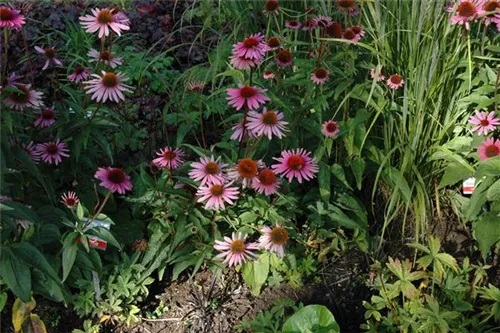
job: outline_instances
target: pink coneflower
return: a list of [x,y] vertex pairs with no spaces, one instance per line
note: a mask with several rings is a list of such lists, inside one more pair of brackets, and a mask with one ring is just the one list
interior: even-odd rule
[[113,15],[113,21],[120,24],[127,25],[127,27],[130,23],[130,20],[124,12],[120,10],[116,7],[112,7],[114,8],[111,8],[111,12]]
[[388,78],[387,83],[386,81],[388,87],[392,89],[398,89],[403,86],[403,85],[405,82],[402,77],[398,74],[393,74]]
[[261,228],[262,235],[259,239],[259,247],[268,251],[276,253],[279,257],[283,257],[285,250],[285,245],[289,237],[288,232],[284,227],[278,223],[271,229],[268,225]]
[[293,61],[293,57],[291,52],[289,50],[283,49],[279,51],[275,58],[276,64],[280,67],[286,67],[292,65]]
[[495,117],[495,112],[480,112],[479,110],[475,110],[475,115],[471,116],[469,123],[476,125],[478,125],[471,130],[473,132],[478,131],[478,135],[484,134],[485,136],[488,132],[496,130],[496,126],[500,125],[500,119]]
[[212,184],[215,183],[219,184],[226,182],[222,172],[225,167],[227,167],[227,164],[221,163],[212,156],[210,158],[206,157],[201,157],[199,162],[194,162],[191,164],[192,170],[188,173],[190,178],[196,181],[200,181],[202,186],[206,183]]
[[118,192],[119,194],[123,194],[127,191],[132,190],[133,187],[130,178],[121,168],[115,167],[100,167],[95,174],[94,177],[100,181],[100,186],[104,187],[113,193]]
[[15,87],[20,91],[12,91],[6,99],[4,99],[4,103],[16,110],[21,111],[25,108],[39,108],[43,107],[43,103],[41,99],[43,93],[35,90],[31,90],[29,85],[17,84]]
[[246,70],[254,67],[260,64],[260,60],[254,60],[244,57],[240,57],[236,55],[232,55],[230,58],[230,62],[233,67],[240,70]]
[[55,118],[55,114],[53,109],[51,108],[44,108],[40,113],[39,117],[35,120],[34,125],[37,127],[41,127],[43,128],[51,126],[56,121]]
[[268,16],[277,15],[279,12],[279,5],[278,0],[267,0],[265,4],[264,5],[264,9],[263,11],[264,15]]
[[228,173],[229,178],[234,181],[242,181],[243,188],[249,187],[252,185],[253,179],[257,176],[259,169],[263,169],[264,165],[261,161],[256,161],[250,158],[244,158],[239,161]]
[[72,82],[77,83],[84,80],[88,79],[90,72],[88,68],[79,66],[75,66],[74,71],[73,73],[68,76],[68,80]]
[[[491,0],[487,1],[483,1],[482,8],[482,13],[485,13],[494,12],[500,9],[500,0]],[[481,17],[481,21],[486,25],[488,25],[493,22],[494,24],[497,20],[494,14],[489,14]]]
[[480,7],[481,3],[477,0],[461,0],[456,10],[455,15],[450,18],[450,22],[453,24],[459,24],[464,25],[468,31],[470,28],[470,21],[475,21],[480,13],[481,14],[482,10]]
[[25,23],[25,19],[23,15],[20,15],[20,11],[10,8],[1,5],[0,10],[0,28],[12,28],[16,30],[20,29]]
[[361,37],[365,36],[365,32],[361,27],[360,25],[356,25],[352,27],[351,30],[356,33],[359,37]]
[[223,263],[228,264],[229,267],[243,264],[245,262],[248,260],[252,260],[256,258],[256,255],[250,250],[259,250],[258,244],[252,243],[245,243],[246,235],[239,234],[232,232],[232,239],[226,236],[223,241],[216,240],[214,247],[217,250],[223,252],[216,256],[218,258],[224,259]]
[[385,77],[382,69],[381,66],[378,65],[370,70],[370,77],[376,81],[379,82],[385,80]]
[[343,32],[342,37],[344,39],[350,41],[355,44],[356,43],[361,39],[361,36],[357,34],[356,34],[354,30],[350,28],[348,28]]
[[69,208],[76,207],[78,204],[80,200],[79,199],[75,192],[71,191],[68,191],[61,196],[61,200],[60,202]]
[[337,8],[345,13],[350,16],[355,16],[359,15],[360,11],[357,5],[355,0],[338,0],[336,4]]
[[455,1],[453,0],[448,1],[444,6],[443,8],[446,12],[450,13],[453,12],[455,5]]
[[485,142],[478,147],[478,153],[480,160],[485,160],[491,157],[500,156],[500,140],[496,140],[493,138],[488,138]]
[[35,45],[35,50],[46,57],[46,60],[44,65],[42,69],[43,70],[47,69],[51,64],[55,66],[58,65],[58,66],[62,66],[62,62],[57,58],[56,57],[57,53],[54,47],[48,47],[44,49],[40,47],[36,46]]
[[343,33],[341,24],[339,22],[333,21],[325,30],[327,36],[335,38],[341,38]]
[[167,168],[173,170],[179,168],[184,162],[184,157],[185,155],[183,151],[179,149],[174,149],[168,146],[156,153],[159,157],[153,160],[153,163],[157,165],[160,168],[165,169]]
[[339,132],[340,130],[337,122],[330,120],[325,122],[322,125],[322,133],[327,137],[332,137],[336,136]]
[[257,60],[261,60],[267,51],[267,45],[264,40],[264,36],[260,33],[254,34],[246,38],[243,42],[239,42],[233,46],[233,54],[234,54],[240,57],[245,57],[251,59]]
[[272,51],[277,50],[279,49],[281,44],[279,39],[276,37],[270,37],[267,42],[268,47],[268,51]]
[[194,93],[199,93],[203,92],[204,89],[206,84],[205,82],[197,80],[192,80],[194,81],[190,81],[185,85],[187,90]]
[[0,93],[2,92],[5,87],[12,87],[17,85],[18,84],[18,80],[22,77],[17,76],[15,73],[12,73],[7,76],[4,76],[4,77],[1,83],[0,89]]
[[254,111],[249,112],[248,117],[248,121],[247,128],[257,136],[261,136],[263,135],[267,136],[270,141],[274,133],[280,139],[284,136],[283,132],[287,131],[286,125],[289,123],[283,120],[284,116],[282,113],[274,110],[267,110],[267,108],[264,108],[262,114]]
[[272,165],[272,169],[277,173],[285,177],[291,182],[293,178],[297,178],[298,182],[302,184],[302,179],[309,180],[315,178],[314,174],[318,172],[319,170],[318,166],[314,158],[310,157],[310,153],[301,148],[299,149],[283,151],[281,157],[277,158],[272,158],[280,163]]
[[40,153],[37,151],[36,146],[33,142],[28,143],[30,144],[23,145],[23,148],[29,156],[34,162],[34,163],[38,164],[40,160]]
[[318,27],[317,22],[313,19],[308,19],[306,20],[305,20],[302,26],[302,30],[307,31],[315,29]]
[[206,201],[205,209],[215,208],[215,210],[225,209],[225,203],[232,205],[234,201],[238,199],[239,191],[237,187],[229,187],[230,184],[216,183],[207,183],[207,184],[200,186],[198,190],[196,195],[199,197],[198,202],[202,202]]
[[110,28],[120,37],[122,30],[126,31],[130,29],[128,23],[124,20],[122,16],[115,18],[115,14],[112,10],[108,9],[100,9],[96,8],[91,10],[93,15],[88,15],[80,17],[81,24],[85,28],[86,32],[93,33],[98,31],[98,37],[101,38],[105,36],[108,36],[110,32]]
[[320,85],[324,83],[329,80],[329,71],[326,69],[322,68],[318,68],[311,73],[311,78],[312,82],[318,85]]
[[37,144],[35,148],[37,153],[40,155],[41,160],[45,162],[51,164],[55,164],[56,166],[61,162],[63,157],[69,157],[69,151],[67,147],[66,143],[58,141],[52,142]]
[[105,103],[108,99],[115,102],[119,102],[121,100],[126,100],[122,92],[132,92],[131,87],[123,83],[129,79],[126,76],[120,72],[116,74],[115,73],[102,71],[102,77],[96,74],[90,75],[95,78],[85,82],[84,82],[87,95],[93,93],[91,99],[96,101]]
[[263,78],[267,80],[272,79],[276,78],[275,77],[275,73],[274,72],[270,70],[265,70],[263,74]]
[[317,27],[322,28],[326,28],[331,25],[333,21],[332,20],[330,17],[322,15],[320,15],[314,19],[314,23]]
[[289,20],[285,22],[285,27],[291,30],[297,30],[301,28],[301,23],[297,20]]
[[264,194],[268,196],[275,194],[278,190],[280,186],[280,183],[275,173],[270,169],[264,169],[258,172],[258,176],[253,179],[252,186],[258,193]]
[[232,127],[233,133],[230,137],[231,140],[234,140],[239,142],[243,139],[243,135],[245,134],[249,137],[254,137],[257,135],[248,129],[248,121],[245,122],[246,131],[244,131],[244,125],[243,120]]
[[123,58],[115,57],[110,52],[106,51],[100,52],[94,49],[92,49],[88,52],[88,56],[92,59],[89,59],[90,62],[103,62],[112,68],[114,68],[122,64],[121,60]]
[[229,104],[236,108],[236,110],[240,110],[245,104],[250,110],[254,110],[260,107],[260,105],[265,103],[271,99],[264,94],[267,89],[263,89],[255,86],[243,86],[242,84],[238,84],[238,88],[228,88],[227,93],[228,97],[227,98]]

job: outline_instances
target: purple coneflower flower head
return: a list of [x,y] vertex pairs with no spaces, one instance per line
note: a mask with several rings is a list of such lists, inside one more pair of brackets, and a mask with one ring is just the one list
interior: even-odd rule
[[83,88],[85,89],[87,94],[93,94],[91,99],[100,102],[105,103],[108,99],[115,102],[119,102],[121,100],[125,100],[125,95],[124,97],[123,92],[132,92],[132,87],[124,84],[128,79],[125,75],[120,72],[116,74],[112,72],[108,72],[102,71],[102,76],[95,74],[90,75],[95,78],[83,83],[87,86]]
[[55,66],[62,66],[62,62],[57,58],[56,57],[57,53],[54,47],[40,48],[42,47],[35,46],[35,50],[39,53],[45,56],[46,60],[42,70],[46,70],[51,64]]
[[113,193],[118,192],[119,194],[123,194],[127,191],[132,190],[133,187],[130,178],[121,168],[115,167],[100,167],[95,174],[94,177],[100,181],[100,186],[104,187]]
[[381,66],[379,65],[370,70],[370,77],[376,81],[378,82],[386,80]]
[[301,28],[302,24],[297,20],[289,20],[285,22],[285,27],[291,30],[297,30]]
[[239,42],[233,46],[233,55],[240,57],[245,57],[249,59],[256,60],[260,61],[263,57],[267,51],[268,47],[264,40],[264,36],[260,33],[248,36],[243,42]]
[[60,202],[69,208],[72,208],[77,206],[80,200],[79,199],[75,192],[71,191],[68,191],[61,196],[61,200]]
[[185,155],[183,151],[179,149],[174,149],[168,146],[156,153],[159,157],[153,160],[153,163],[162,169],[168,169],[173,170],[179,168],[184,162],[184,157]]
[[253,180],[252,187],[259,193],[268,196],[275,194],[278,190],[280,186],[279,180],[274,172],[270,169],[262,169],[259,173]]
[[291,66],[293,62],[293,58],[292,54],[289,50],[283,49],[277,53],[275,57],[275,61],[278,66],[283,68],[286,67]]
[[268,51],[272,51],[277,50],[279,49],[281,44],[280,40],[276,37],[270,37],[267,42],[268,47]]
[[248,136],[249,137],[254,137],[257,135],[248,129],[248,119],[245,123],[242,121],[238,123],[232,127],[233,133],[230,137],[230,139],[240,142],[243,138],[244,134]]
[[0,6],[0,28],[11,28],[15,30],[17,30],[21,28],[25,23],[25,18],[18,10],[3,6]]
[[22,77],[16,75],[15,73],[12,73],[3,79],[1,88],[11,86],[9,87],[15,86],[18,84],[18,80]]
[[322,15],[320,15],[314,19],[315,25],[320,28],[326,28],[331,25],[333,21],[330,17]]
[[277,15],[279,12],[279,5],[278,0],[267,0],[265,4],[264,5],[263,13],[267,16]]
[[254,111],[250,111],[248,115],[248,121],[247,128],[257,136],[266,135],[270,141],[272,139],[272,135],[274,135],[281,139],[284,135],[287,130],[288,122],[283,120],[284,116],[281,112],[264,108],[262,114]]
[[355,33],[361,38],[361,37],[365,36],[365,32],[361,27],[360,25],[356,25],[352,27],[351,26],[351,30]]
[[499,139],[495,140],[494,138],[489,138],[485,140],[485,142],[478,147],[478,153],[480,160],[485,160],[492,157],[500,156],[500,141]]
[[42,161],[51,164],[57,165],[62,162],[62,158],[69,157],[69,150],[65,142],[60,142],[60,139],[55,142],[49,142],[36,145],[36,150]]
[[215,183],[217,184],[224,183],[225,179],[223,175],[223,171],[227,166],[227,164],[221,163],[212,156],[210,157],[201,157],[199,162],[193,162],[191,165],[192,170],[188,173],[190,178],[196,181],[200,181],[202,186],[207,183],[211,184]]
[[34,125],[37,127],[41,127],[43,128],[51,126],[56,121],[55,118],[55,114],[53,108],[46,108],[41,110],[39,117],[35,120]]
[[342,35],[342,39],[350,41],[355,44],[361,39],[361,36],[357,34],[356,33],[352,28],[349,28],[345,30]]
[[35,109],[43,107],[43,103],[41,99],[43,93],[35,90],[31,90],[29,85],[16,84],[16,88],[20,91],[15,91],[11,92],[5,100],[4,98],[4,103],[8,105],[12,108],[16,110],[21,111],[25,108],[35,108]]
[[77,83],[84,80],[87,80],[89,76],[90,72],[88,68],[79,66],[75,66],[74,71],[73,73],[68,76],[68,80],[72,82]]
[[341,38],[343,34],[343,30],[341,25],[339,22],[335,21],[333,21],[325,30],[326,33],[328,37],[337,38]]
[[92,49],[88,52],[88,56],[92,59],[89,59],[90,62],[104,62],[104,63],[112,68],[114,68],[122,64],[121,59],[122,61],[122,59],[118,57],[114,57],[110,52],[106,51],[100,52],[94,49]]
[[339,127],[337,122],[330,120],[325,122],[322,125],[322,133],[327,137],[333,137],[337,135],[340,131]]
[[80,21],[85,30],[90,33],[98,32],[98,37],[101,38],[110,34],[110,29],[114,31],[119,37],[122,31],[126,31],[130,29],[128,23],[128,17],[127,20],[123,20],[123,15],[116,16],[113,10],[107,9],[100,9],[96,8],[92,10],[92,15],[87,15],[80,17]]
[[199,93],[203,92],[204,89],[206,84],[205,82],[197,80],[193,80],[195,81],[189,81],[186,85],[186,89],[194,93]]
[[196,194],[199,198],[198,197],[198,202],[206,202],[205,209],[209,209],[213,208],[217,211],[225,209],[225,203],[232,205],[234,201],[238,199],[239,191],[237,187],[231,187],[230,184],[218,183],[207,183],[204,185],[200,186]]
[[218,258],[224,259],[223,263],[228,265],[230,267],[240,265],[249,260],[252,260],[256,258],[256,256],[252,250],[259,250],[258,244],[252,243],[245,243],[246,236],[239,233],[234,233],[233,231],[232,238],[224,237],[224,241],[215,240],[214,248],[217,250],[223,252],[216,256]]
[[310,157],[310,153],[301,148],[302,149],[288,150],[284,150],[279,158],[272,158],[279,162],[279,163],[272,165],[272,169],[279,174],[291,181],[295,178],[301,183],[303,179],[308,180],[315,178],[315,175],[319,170],[318,166],[314,158]]
[[274,79],[276,75],[275,74],[273,71],[267,70],[263,72],[263,78],[267,80]]
[[229,104],[239,110],[245,105],[251,110],[254,110],[258,108],[263,104],[271,100],[264,94],[267,89],[263,89],[255,86],[243,86],[242,84],[238,84],[238,88],[228,88],[227,93],[228,97],[227,98]]
[[311,78],[312,82],[318,85],[320,85],[324,83],[329,80],[329,76],[330,72],[326,69],[322,68],[316,68],[311,74]]
[[284,227],[278,223],[273,227],[265,226],[261,228],[262,235],[259,239],[259,247],[268,251],[276,253],[279,257],[283,257],[285,253],[285,246],[287,241],[289,237],[288,232]]
[[30,143],[23,145],[23,148],[29,156],[33,161],[34,163],[38,164],[40,160],[40,153],[37,151],[36,146],[33,142],[30,142]]
[[350,16],[358,16],[360,12],[359,8],[357,5],[355,0],[338,0],[336,4],[337,8],[345,13]]
[[397,90],[398,89],[403,86],[405,82],[403,78],[398,74],[392,74],[388,79],[386,83],[389,88]]
[[242,57],[236,55],[232,55],[230,58],[230,64],[235,68],[241,70],[246,70],[254,67],[260,64],[260,61],[258,60]]
[[475,21],[482,12],[481,4],[480,0],[461,0],[456,10],[454,15],[450,19],[450,23],[454,24],[466,25],[465,26],[468,31],[470,28],[470,21]]
[[318,25],[315,19],[310,18],[310,19],[305,20],[302,26],[302,30],[307,31],[316,29],[318,26]]
[[264,168],[265,166],[262,161],[256,161],[250,158],[244,158],[239,161],[228,173],[228,177],[233,181],[241,181],[243,188],[251,187],[253,181],[257,175],[260,169]]
[[478,125],[471,130],[473,132],[477,131],[479,135],[486,134],[491,131],[496,131],[496,126],[500,125],[500,119],[495,117],[495,112],[480,112],[479,110],[475,110],[475,115],[471,116],[469,123],[476,125]]
[[[500,9],[500,0],[486,0],[481,4],[482,14],[487,13],[494,12]],[[487,26],[492,23],[496,23],[498,19],[498,14],[489,14],[481,17],[481,21]]]

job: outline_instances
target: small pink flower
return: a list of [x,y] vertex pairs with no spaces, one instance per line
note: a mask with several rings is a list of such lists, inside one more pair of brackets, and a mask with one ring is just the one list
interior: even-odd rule
[[308,180],[313,179],[319,170],[318,166],[314,158],[310,157],[310,153],[301,148],[302,149],[288,150],[284,150],[279,158],[272,158],[275,160],[279,162],[279,163],[272,165],[272,169],[279,174],[291,181],[295,178],[301,183],[303,179]]
[[254,34],[246,38],[243,42],[239,42],[233,46],[233,54],[239,57],[245,57],[249,59],[256,60],[260,61],[263,57],[267,51],[268,47],[264,40],[264,36],[260,33]]
[[199,162],[194,162],[191,164],[192,170],[188,173],[190,178],[196,181],[200,181],[202,186],[206,183],[212,184],[215,183],[219,184],[226,182],[222,172],[227,165],[219,162],[219,159],[215,160],[215,159],[212,155],[210,158],[206,157],[201,157]]
[[35,46],[35,50],[46,57],[46,60],[44,66],[41,70],[46,70],[49,66],[51,64],[55,66],[62,66],[62,62],[57,58],[56,57],[56,51],[54,47],[48,47],[44,49],[37,46]]
[[480,0],[461,0],[456,10],[455,15],[450,18],[450,23],[454,24],[466,25],[465,26],[468,31],[470,28],[470,21],[475,21],[482,12]]
[[261,136],[263,135],[267,136],[270,141],[274,133],[280,139],[284,136],[283,132],[287,131],[288,122],[283,120],[284,117],[282,113],[274,110],[267,110],[267,108],[264,108],[262,114],[254,111],[250,111],[248,115],[248,122],[247,126],[249,130],[257,136]]
[[337,8],[345,13],[350,16],[358,16],[360,12],[355,0],[337,0],[336,6]]
[[243,264],[245,262],[248,260],[252,260],[258,257],[251,250],[258,250],[259,246],[254,243],[245,243],[246,235],[238,234],[233,232],[232,239],[226,236],[223,241],[216,240],[215,242],[214,249],[223,253],[218,254],[216,258],[224,259],[223,263],[228,265],[229,267]]
[[444,11],[445,11],[449,13],[452,13],[454,10],[455,5],[455,1],[453,0],[448,1],[443,7]]
[[184,162],[184,155],[185,155],[183,151],[179,149],[174,149],[168,146],[156,153],[159,157],[153,160],[153,163],[160,168],[173,170],[179,168]]
[[74,72],[68,76],[68,80],[71,82],[77,83],[84,80],[88,79],[90,73],[88,68],[79,66],[75,66]]
[[93,94],[91,99],[100,102],[105,103],[108,99],[115,102],[119,102],[121,100],[125,100],[125,95],[124,97],[123,92],[132,92],[132,87],[122,83],[127,81],[128,79],[124,74],[120,73],[114,74],[116,73],[102,71],[102,76],[95,74],[90,75],[95,78],[83,83],[87,86],[83,88],[85,89],[87,94]]
[[291,30],[296,30],[300,29],[302,25],[301,24],[298,20],[289,20],[285,22],[285,27]]
[[122,64],[121,60],[123,58],[115,57],[110,52],[106,51],[100,52],[94,49],[91,49],[88,53],[88,57],[90,57],[89,61],[92,62],[104,62],[104,63],[112,68],[114,68]]
[[100,185],[107,189],[113,193],[118,192],[119,194],[123,194],[127,191],[132,190],[133,187],[130,178],[121,168],[113,167],[99,167],[94,177],[100,181]]
[[233,181],[242,181],[242,187],[246,188],[251,186],[253,181],[257,176],[260,169],[264,168],[264,165],[262,161],[256,161],[250,158],[244,158],[239,161],[236,165],[229,170],[228,175],[229,179]]
[[0,86],[0,92],[2,91],[4,87],[12,87],[18,85],[18,81],[21,77],[18,76],[14,73],[10,73],[6,78],[5,76],[2,82],[2,86]]
[[492,157],[500,156],[500,140],[496,140],[493,138],[488,138],[485,142],[478,147],[478,153],[480,160],[485,160]]
[[44,108],[40,113],[39,117],[35,120],[34,125],[37,127],[41,127],[43,128],[51,126],[56,121],[55,118],[55,114],[53,109],[51,108]]
[[192,81],[190,81],[185,85],[187,90],[194,93],[201,93],[205,89],[206,83],[202,81],[196,80]]
[[[483,15],[485,13],[494,12],[500,10],[500,0],[484,0],[481,5]],[[497,22],[497,18],[495,17],[499,14],[489,14],[481,17],[481,21],[487,26],[492,23],[496,23]]]
[[398,89],[403,86],[403,85],[405,82],[402,77],[398,74],[393,74],[388,78],[387,83],[386,81],[388,87],[392,89]]
[[365,31],[362,29],[360,25],[356,25],[352,27],[351,26],[351,30],[357,34],[360,38],[364,36],[365,36]]
[[471,116],[469,123],[476,125],[478,125],[471,130],[473,132],[478,131],[478,135],[484,134],[485,136],[488,132],[496,130],[496,126],[500,125],[500,119],[495,117],[495,112],[480,112],[479,110],[475,110],[475,116]]
[[376,81],[379,82],[385,80],[385,77],[383,72],[381,66],[376,66],[370,70],[370,77]]
[[218,212],[220,209],[225,210],[225,203],[232,205],[234,204],[234,201],[238,199],[239,191],[237,187],[229,187],[230,184],[216,183],[207,183],[207,184],[200,186],[197,192],[198,202],[202,202],[206,201],[205,209],[215,208]]
[[25,17],[22,15],[20,15],[20,11],[10,8],[1,5],[0,10],[0,28],[12,28],[16,30],[20,29],[25,23]]
[[316,20],[312,19],[306,19],[308,20],[304,21],[302,28],[302,30],[307,31],[313,30],[317,28],[318,26]]
[[76,207],[78,204],[80,200],[79,199],[75,192],[71,191],[68,191],[61,196],[61,200],[60,202],[69,208]]
[[322,68],[318,68],[311,73],[311,78],[312,82],[318,85],[320,85],[324,83],[329,80],[329,74],[330,72],[326,69]]
[[314,19],[314,25],[320,28],[325,28],[331,25],[333,21],[330,17],[322,15],[320,15]]
[[267,0],[265,4],[264,3],[264,8],[263,12],[265,16],[270,16],[277,15],[279,12],[279,5],[278,0]]
[[322,124],[322,133],[327,137],[332,137],[336,136],[339,132],[340,130],[338,125],[337,122],[330,120],[328,121],[327,121]]
[[57,165],[62,162],[62,157],[69,157],[69,151],[67,147],[66,143],[58,141],[52,142],[37,144],[35,148],[37,153],[44,162]]
[[80,21],[86,32],[93,33],[98,31],[98,37],[101,38],[110,34],[110,28],[120,37],[122,30],[125,31],[129,30],[130,28],[128,24],[128,18],[122,14],[117,16],[115,15],[116,13],[109,9],[100,9],[96,8],[91,10],[93,15],[88,15],[80,17]]
[[270,37],[267,42],[268,47],[268,51],[272,51],[277,50],[279,49],[281,44],[280,40],[276,37],[272,36],[274,37]]
[[263,194],[267,196],[273,195],[273,194],[277,193],[280,186],[279,180],[274,172],[270,169],[262,169],[259,173],[253,180],[252,186],[258,193]]
[[21,111],[25,108],[38,108],[43,107],[43,103],[41,99],[43,93],[30,89],[30,85],[17,84],[15,87],[20,91],[15,91],[11,92],[5,100],[4,98],[4,103],[16,110]]
[[243,86],[242,84],[238,84],[238,88],[228,88],[227,91],[229,104],[239,110],[245,105],[251,110],[254,110],[260,107],[260,105],[265,103],[271,99],[265,95],[266,89],[259,88],[255,86]]
[[244,57],[240,57],[236,55],[232,55],[230,58],[230,64],[235,68],[241,70],[246,70],[254,67],[260,64],[260,61],[251,59]]
[[285,245],[289,237],[288,232],[284,227],[278,223],[271,229],[268,225],[261,228],[262,235],[259,239],[259,247],[268,251],[276,253],[279,257],[283,257],[285,252]]
[[361,39],[361,36],[357,34],[356,33],[352,28],[348,28],[343,32],[342,37],[344,39],[350,41],[355,44]]
[[275,77],[275,73],[272,71],[268,70],[263,73],[263,78],[267,80],[272,79],[276,78]]
[[246,123],[246,131],[244,131],[243,121],[238,123],[232,127],[233,133],[230,137],[231,140],[234,140],[239,142],[243,139],[243,135],[245,134],[249,137],[254,137],[257,135],[248,129],[248,120]]
[[293,62],[293,57],[292,53],[289,50],[283,49],[278,52],[278,53],[275,57],[275,61],[278,66],[283,68],[286,67],[291,66]]
[[36,149],[36,145],[32,142],[30,142],[30,143],[23,146],[23,148],[29,156],[32,159],[34,163],[38,164],[40,160],[40,154]]

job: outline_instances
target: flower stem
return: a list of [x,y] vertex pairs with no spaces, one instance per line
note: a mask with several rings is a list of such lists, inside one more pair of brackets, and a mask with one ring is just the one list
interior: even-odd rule
[[205,138],[204,130],[203,111],[202,103],[200,97],[199,102],[200,121],[200,128],[202,139],[203,147],[205,151],[205,155],[207,152],[207,146]]
[[34,81],[34,77],[32,64],[30,58],[30,54],[26,37],[24,31],[21,31],[21,34],[23,38],[23,43],[25,48],[27,61],[30,69],[30,73],[32,86],[34,86],[35,82]]
[[109,190],[106,196],[98,210],[93,216],[90,222],[92,222],[101,212],[111,195],[112,192],[110,191]]
[[7,75],[8,57],[8,31],[6,27],[4,29],[4,45],[5,61],[3,73],[3,78],[6,74]]

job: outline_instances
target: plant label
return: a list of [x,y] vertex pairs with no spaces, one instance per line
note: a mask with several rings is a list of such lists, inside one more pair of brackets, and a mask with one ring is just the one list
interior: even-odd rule
[[463,183],[463,194],[468,194],[468,195],[472,194],[475,188],[475,185],[476,181],[474,177],[470,177],[470,178],[465,179]]

